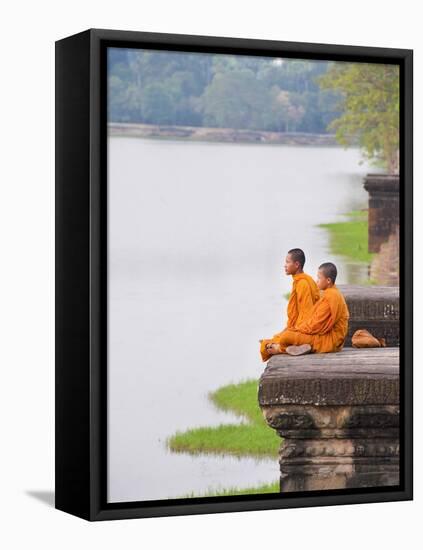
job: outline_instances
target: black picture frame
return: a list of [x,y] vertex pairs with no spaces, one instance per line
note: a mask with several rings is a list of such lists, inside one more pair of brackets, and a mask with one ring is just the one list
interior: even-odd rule
[[[90,29],[55,42],[55,95],[56,137],[55,160],[56,195],[56,346],[55,383],[56,423],[55,427],[56,467],[55,474],[56,508],[90,521],[117,519],[259,510],[411,500],[413,496],[413,439],[412,302],[413,298],[412,259],[413,221],[412,217],[413,117],[413,50],[221,37],[94,29]],[[396,487],[316,491],[302,493],[213,497],[109,504],[106,498],[107,440],[106,411],[107,265],[106,101],[106,46],[147,48],[185,51],[355,61],[394,63],[400,65],[400,290],[401,327],[400,331],[401,483]]]

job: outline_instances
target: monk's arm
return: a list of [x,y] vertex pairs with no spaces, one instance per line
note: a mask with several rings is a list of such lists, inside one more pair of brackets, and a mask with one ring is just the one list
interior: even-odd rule
[[310,290],[310,287],[306,281],[302,280],[297,283],[297,294],[298,308],[302,315],[307,314],[314,306],[312,294]]
[[323,334],[332,329],[335,321],[332,316],[331,308],[327,300],[322,299],[318,304],[310,317],[297,326],[297,330],[305,334]]

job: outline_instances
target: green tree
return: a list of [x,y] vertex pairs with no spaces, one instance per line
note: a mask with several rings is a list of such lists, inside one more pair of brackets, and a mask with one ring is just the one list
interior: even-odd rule
[[141,97],[141,109],[143,114],[143,118],[147,123],[162,124],[170,124],[174,123],[174,112],[172,108],[173,103],[171,95],[165,85],[155,81],[154,83],[148,84],[143,88],[143,93]]
[[399,67],[395,65],[340,62],[332,62],[326,74],[315,77],[315,81],[323,88],[340,91],[342,97],[339,107],[341,111],[341,116],[331,121],[327,128],[336,130],[337,141],[345,146],[358,142],[367,158],[380,165],[391,174],[398,173],[399,165]]
[[225,127],[249,129],[260,129],[262,125],[262,114],[269,102],[269,94],[267,89],[261,81],[257,80],[253,72],[249,69],[238,69],[227,72],[216,72],[212,81],[206,89],[202,97],[203,105],[204,121],[206,125],[221,127]]
[[293,132],[297,131],[298,126],[305,114],[305,110],[303,106],[295,102],[293,93],[282,89],[275,85],[271,89],[271,93],[272,101],[271,106],[273,118],[278,131]]

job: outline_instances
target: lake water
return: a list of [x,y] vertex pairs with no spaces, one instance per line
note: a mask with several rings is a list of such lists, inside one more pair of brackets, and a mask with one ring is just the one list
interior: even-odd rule
[[353,282],[363,267],[347,263],[329,252],[327,231],[314,225],[345,219],[341,215],[353,209],[366,207],[368,198],[362,184],[364,174],[375,169],[359,163],[359,150],[328,147],[207,143],[116,137],[109,137],[109,226],[108,501],[113,502],[175,498],[192,491],[198,493],[231,486],[246,487],[279,480],[278,461],[201,455],[177,454],[166,450],[165,439],[179,430],[241,421],[237,416],[217,410],[207,398],[207,393],[221,386],[250,378],[258,379],[265,366],[260,357],[258,340],[283,329],[286,318],[286,295],[293,280],[284,274],[283,265],[287,250],[296,246],[304,249],[307,259],[305,271],[315,276],[318,265],[324,261],[334,261],[338,267],[338,284]]

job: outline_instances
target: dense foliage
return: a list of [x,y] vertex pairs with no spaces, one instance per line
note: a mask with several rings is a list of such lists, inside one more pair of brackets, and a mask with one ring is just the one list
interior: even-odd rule
[[339,105],[342,115],[330,123],[329,128],[336,130],[336,136],[339,142],[346,146],[357,139],[366,157],[384,167],[387,172],[393,174],[398,173],[399,165],[399,65],[337,62],[332,62],[327,73],[319,76],[317,80],[323,89],[335,90],[342,94],[342,99]]
[[317,133],[327,133],[327,125],[341,113],[334,106],[340,98],[339,92],[320,89],[314,78],[327,72],[328,62],[234,55],[208,54],[132,49],[109,48],[109,120],[113,122],[130,122],[167,125],[222,127],[257,130]]

